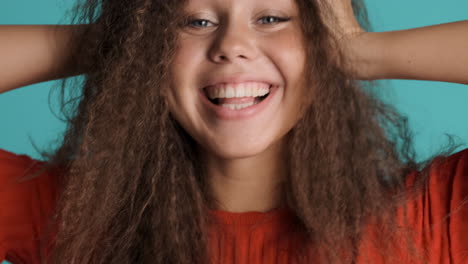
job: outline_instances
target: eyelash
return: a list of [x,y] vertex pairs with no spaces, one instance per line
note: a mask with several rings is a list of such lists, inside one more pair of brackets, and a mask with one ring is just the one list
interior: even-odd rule
[[[274,18],[278,21],[270,23],[265,23],[268,24],[274,24],[289,21],[290,19],[290,17],[286,17],[268,16],[264,16],[259,19],[270,18]],[[188,20],[186,24],[186,26],[194,28],[201,28],[203,27],[193,26],[192,24],[193,22],[208,21],[209,23],[209,20],[205,19],[195,19],[191,20]]]

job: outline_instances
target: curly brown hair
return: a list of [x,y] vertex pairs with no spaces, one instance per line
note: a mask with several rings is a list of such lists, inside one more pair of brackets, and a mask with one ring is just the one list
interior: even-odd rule
[[[210,263],[206,232],[208,210],[216,208],[216,202],[207,186],[203,165],[199,162],[195,142],[180,126],[169,112],[165,95],[170,86],[169,66],[174,55],[177,38],[177,27],[183,18],[178,11],[185,2],[180,0],[114,0],[110,1],[84,0],[76,5],[73,21],[93,25],[75,40],[74,56],[89,69],[75,91],[79,95],[66,101],[64,95],[72,89],[65,78],[61,88],[63,111],[69,103],[72,107],[67,117],[68,127],[59,148],[41,153],[47,162],[44,170],[59,166],[66,172],[60,175],[61,186],[54,220],[58,229],[52,253],[44,263]],[[330,14],[331,7],[314,0],[295,0],[300,11],[307,54],[305,98],[312,98],[311,102],[304,102],[304,114],[298,123],[287,135],[289,173],[285,186],[287,204],[300,220],[302,231],[310,242],[320,246],[324,263],[353,263],[364,228],[370,217],[384,238],[379,245],[383,255],[400,246],[421,257],[412,246],[410,233],[397,228],[395,219],[396,209],[426,184],[428,172],[425,168],[434,158],[447,156],[457,147],[452,144],[423,162],[416,162],[411,135],[405,118],[390,105],[383,103],[369,85],[358,82],[333,57],[340,53],[337,42],[324,22],[324,14]],[[404,183],[409,171],[422,170],[413,191],[406,189]],[[363,4],[357,0],[352,3],[362,23],[366,22],[366,12]],[[402,236],[407,239],[405,245],[395,242]],[[388,263],[397,263],[390,253],[387,258]]]

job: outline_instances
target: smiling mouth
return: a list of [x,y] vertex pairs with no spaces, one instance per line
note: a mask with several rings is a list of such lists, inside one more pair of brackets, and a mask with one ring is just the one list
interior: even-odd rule
[[247,84],[231,85],[226,86],[205,88],[204,93],[208,100],[213,104],[221,107],[228,108],[232,110],[238,110],[246,108],[257,104],[261,102],[266,99],[270,95],[270,91],[273,86],[272,84],[260,84],[251,83]]

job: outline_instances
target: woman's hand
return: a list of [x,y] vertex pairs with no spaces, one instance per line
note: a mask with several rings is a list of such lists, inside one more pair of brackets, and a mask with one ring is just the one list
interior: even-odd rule
[[326,20],[326,22],[332,32],[338,40],[345,39],[351,39],[360,35],[365,32],[357,20],[354,14],[351,0],[326,0],[327,8],[331,8],[331,13],[332,17],[329,16]]
[[336,41],[337,47],[336,47],[344,56],[344,58],[338,58],[338,64],[348,69],[346,70],[358,78],[363,79],[365,74],[362,72],[364,71],[363,67],[365,64],[363,61],[359,62],[358,54],[360,54],[359,49],[366,49],[364,40],[365,40],[368,33],[361,26],[355,16],[352,5],[352,0],[325,0],[319,2],[324,11],[324,21]]

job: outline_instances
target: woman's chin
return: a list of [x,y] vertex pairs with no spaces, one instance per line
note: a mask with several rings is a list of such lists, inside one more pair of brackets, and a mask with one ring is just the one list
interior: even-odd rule
[[211,155],[221,159],[240,159],[253,157],[261,155],[266,153],[268,149],[272,146],[274,142],[270,142],[259,140],[254,141],[244,142],[233,141],[229,142],[224,141],[222,144],[214,144],[207,146],[205,144],[205,151],[207,151],[209,155]]
[[224,144],[216,146],[212,146],[205,148],[210,154],[222,159],[240,159],[252,157],[257,156],[265,152],[266,149],[268,149],[268,144],[240,144],[235,142],[230,144]]

